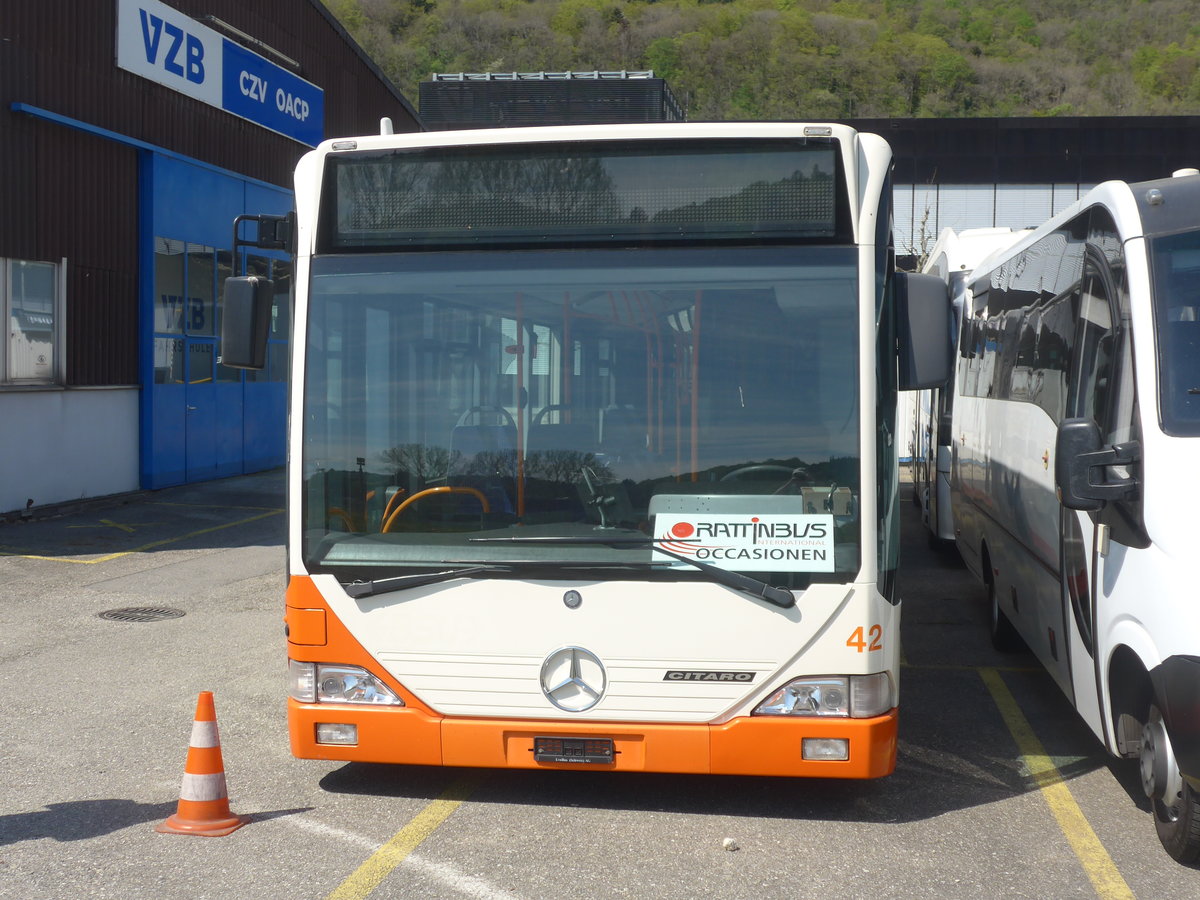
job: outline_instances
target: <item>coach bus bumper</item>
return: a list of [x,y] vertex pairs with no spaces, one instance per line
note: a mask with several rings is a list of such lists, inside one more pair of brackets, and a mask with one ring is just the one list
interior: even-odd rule
[[[288,719],[292,753],[298,758],[383,763],[499,768],[590,769],[629,771],[865,779],[886,776],[895,769],[898,711],[867,719],[785,719],[778,717],[742,717],[720,725],[538,721],[436,717],[416,708],[356,708],[352,706],[302,703],[289,698]],[[535,760],[535,738],[612,741],[612,763]],[[844,739],[849,749],[845,760],[804,759],[804,740]],[[356,743],[317,743],[318,724],[355,725]]]

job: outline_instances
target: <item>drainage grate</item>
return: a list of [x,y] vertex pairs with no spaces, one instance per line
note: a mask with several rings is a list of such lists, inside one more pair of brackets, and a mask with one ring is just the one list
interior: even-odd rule
[[127,622],[148,622],[181,617],[186,614],[183,610],[165,607],[125,607],[106,611],[98,613],[98,617],[108,620]]

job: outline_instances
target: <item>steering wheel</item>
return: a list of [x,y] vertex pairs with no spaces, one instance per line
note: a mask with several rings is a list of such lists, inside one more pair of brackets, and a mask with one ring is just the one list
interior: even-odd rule
[[504,407],[488,404],[471,406],[460,415],[454,427],[462,427],[473,414],[485,412],[492,412],[499,413],[503,419],[506,426],[511,427],[515,429],[516,425],[515,421],[509,412]]
[[490,513],[490,506],[486,497],[482,492],[472,487],[460,486],[439,486],[422,490],[410,496],[400,503],[383,524],[381,528],[381,533],[386,533],[402,512],[420,499],[433,494],[454,493],[468,494],[475,497],[481,504],[483,513]]

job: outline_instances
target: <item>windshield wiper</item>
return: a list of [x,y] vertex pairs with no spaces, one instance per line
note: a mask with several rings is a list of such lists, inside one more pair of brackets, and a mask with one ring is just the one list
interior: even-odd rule
[[[713,582],[742,592],[782,608],[793,608],[796,604],[795,597],[791,592],[746,575],[717,567],[676,553],[661,547],[654,547],[658,552],[699,569]],[[519,536],[468,538],[471,542],[492,543],[582,545],[595,545],[619,547],[645,546],[661,543],[661,539],[641,536],[598,536],[544,535],[540,536]]]
[[575,572],[593,569],[623,569],[632,570],[638,567],[624,562],[604,561],[559,561],[533,560],[529,561],[517,561],[501,564],[474,565],[443,571],[398,576],[368,581],[356,581],[344,584],[343,588],[350,597],[356,599],[387,591],[403,590],[460,578],[471,578],[483,575],[509,575],[521,569],[550,570],[561,572]]
[[344,590],[351,598],[358,599],[386,591],[403,590],[460,578],[471,578],[482,574],[505,573],[511,570],[507,566],[483,565],[476,565],[435,572],[405,575],[367,581],[358,581],[343,585]]

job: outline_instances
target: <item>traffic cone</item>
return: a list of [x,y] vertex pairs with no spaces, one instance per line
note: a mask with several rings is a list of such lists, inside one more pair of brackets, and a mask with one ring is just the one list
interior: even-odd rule
[[177,812],[155,828],[157,832],[206,836],[225,836],[249,821],[249,817],[234,815],[230,810],[212,691],[204,691],[199,694]]

